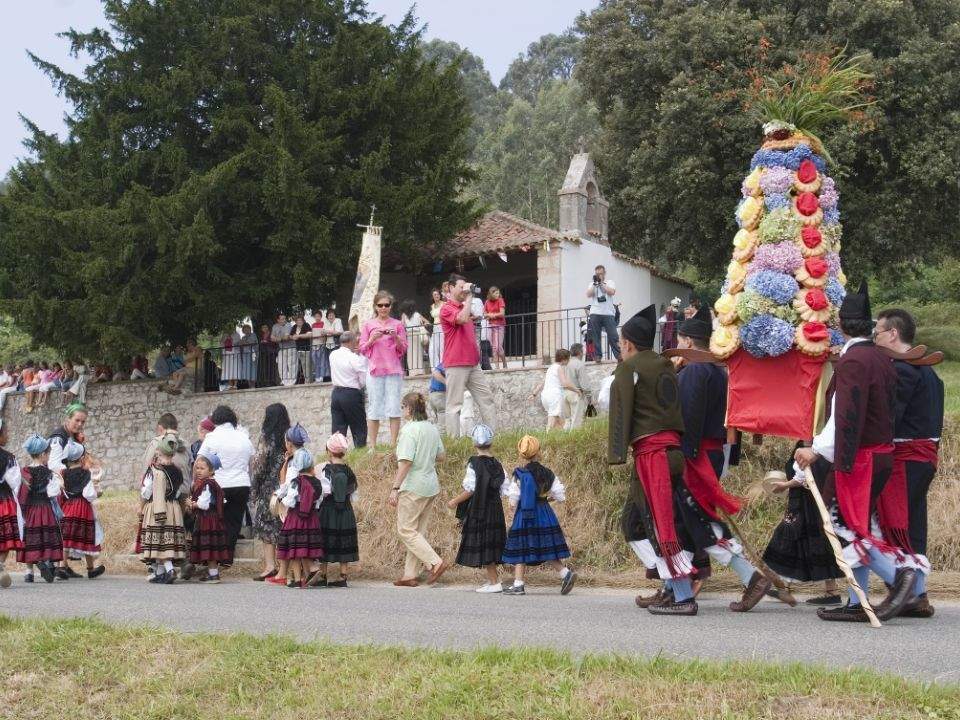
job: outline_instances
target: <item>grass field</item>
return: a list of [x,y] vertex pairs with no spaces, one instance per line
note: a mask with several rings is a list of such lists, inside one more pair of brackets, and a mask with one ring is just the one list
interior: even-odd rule
[[826,671],[798,665],[775,666],[752,663],[681,662],[659,658],[644,660],[601,656],[578,659],[552,651],[491,649],[465,653],[343,646],[240,635],[184,635],[159,630],[115,628],[90,620],[54,621],[16,621],[0,616],[0,650],[5,678],[0,683],[0,718],[38,718],[167,720],[183,718],[313,718],[427,720],[458,718],[810,718],[960,719],[960,687],[928,686],[860,671]]

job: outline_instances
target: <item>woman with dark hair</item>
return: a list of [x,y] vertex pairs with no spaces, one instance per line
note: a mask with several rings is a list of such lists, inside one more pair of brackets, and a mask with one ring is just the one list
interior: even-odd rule
[[270,500],[280,483],[280,476],[287,457],[285,446],[285,435],[291,424],[288,412],[282,403],[273,403],[266,408],[253,466],[252,494],[253,510],[253,528],[255,536],[260,539],[263,547],[264,568],[262,574],[255,577],[255,581],[264,581],[277,575],[276,552],[276,545],[281,525],[281,520],[270,511]]
[[229,549],[232,557],[246,511],[250,493],[250,466],[254,451],[248,432],[245,428],[239,427],[239,421],[234,411],[229,406],[219,405],[214,410],[210,417],[215,427],[205,438],[198,454],[214,453],[220,458],[221,466],[216,473],[216,479],[224,493],[224,521]]

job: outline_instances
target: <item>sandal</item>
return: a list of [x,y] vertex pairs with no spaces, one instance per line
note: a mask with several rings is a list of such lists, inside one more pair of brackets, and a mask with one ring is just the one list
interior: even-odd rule
[[263,582],[277,575],[278,569],[274,568],[273,570],[267,573],[255,576],[252,580],[259,582]]

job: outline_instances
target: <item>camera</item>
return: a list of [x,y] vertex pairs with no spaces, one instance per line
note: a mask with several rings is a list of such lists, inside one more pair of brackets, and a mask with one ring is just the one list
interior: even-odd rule
[[480,296],[482,293],[480,286],[473,284],[469,284],[464,287],[468,292],[475,296]]
[[599,275],[595,274],[593,276],[593,282],[595,285],[600,284],[601,281]]

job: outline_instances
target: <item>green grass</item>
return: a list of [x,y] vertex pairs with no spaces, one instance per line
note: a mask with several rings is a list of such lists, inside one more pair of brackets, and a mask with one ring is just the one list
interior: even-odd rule
[[945,386],[945,412],[948,417],[952,417],[956,420],[960,414],[960,361],[946,361],[934,369],[943,381]]
[[244,635],[183,635],[162,630],[117,628],[93,620],[19,621],[0,616],[0,651],[5,679],[0,684],[0,718],[39,718],[168,720],[172,718],[337,718],[441,720],[451,718],[858,718],[960,718],[960,688],[925,685],[863,671],[824,670],[798,664],[778,665],[741,662],[683,662],[659,658],[646,660],[594,655],[579,660],[554,651],[485,649],[472,652],[436,651],[304,643],[277,637],[256,638]]

